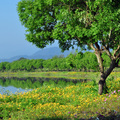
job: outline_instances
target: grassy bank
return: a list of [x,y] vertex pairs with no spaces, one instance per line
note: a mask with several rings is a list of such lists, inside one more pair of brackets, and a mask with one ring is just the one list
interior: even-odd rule
[[51,72],[26,72],[20,71],[22,72],[0,72],[0,76],[3,77],[20,77],[18,78],[27,77],[39,77],[54,78],[59,78],[74,79],[92,79],[96,78],[94,79],[99,79],[100,75],[99,72],[66,72],[68,71],[62,72],[53,72],[55,71]]
[[[68,71],[60,72],[61,71],[57,72],[53,72],[55,71],[49,72],[29,72],[21,71],[19,72],[0,72],[0,77],[16,77],[20,78],[27,77],[38,77],[53,78],[59,78],[74,79],[87,79],[94,80],[98,81],[100,78],[100,73],[98,72],[76,72],[72,71],[66,72]],[[120,76],[120,72],[112,72],[110,75],[110,77],[112,77],[116,78]]]
[[52,81],[48,82],[47,81],[39,88],[35,89],[30,92],[24,93],[25,94],[20,93],[13,95],[5,96],[7,95],[0,95],[0,118],[6,120],[30,120],[51,119],[73,119],[71,120],[78,119],[94,119],[98,118],[101,120],[105,119],[107,120],[115,118],[116,120],[120,118],[120,78],[115,78],[114,80],[112,76],[107,79],[108,92],[107,94],[99,95],[98,94],[98,85],[95,81],[91,81],[86,83],[78,83],[75,85],[71,82],[72,83],[67,83],[59,81],[59,82],[60,83],[56,84]]

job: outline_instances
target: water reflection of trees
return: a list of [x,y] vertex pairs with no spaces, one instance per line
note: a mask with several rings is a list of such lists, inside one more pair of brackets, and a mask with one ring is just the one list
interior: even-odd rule
[[86,82],[89,80],[85,79],[81,79],[83,80],[78,79],[72,80],[73,79],[59,78],[37,78],[33,77],[21,78],[11,77],[13,78],[7,78],[1,77],[0,80],[0,85],[4,87],[11,86],[15,86],[13,87],[19,88],[26,89],[24,88],[31,89],[38,88],[42,86],[43,85],[54,84],[58,85],[56,84],[64,84],[62,85],[71,84],[77,84],[79,82],[84,82],[82,81]]

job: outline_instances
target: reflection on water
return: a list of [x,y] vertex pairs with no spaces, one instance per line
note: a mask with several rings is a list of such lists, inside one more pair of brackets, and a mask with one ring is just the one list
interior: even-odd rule
[[36,88],[42,87],[40,86],[45,85],[46,80],[48,82],[54,81],[54,83],[58,84],[61,82],[59,81],[64,81],[64,83],[67,83],[72,82],[72,84],[77,84],[79,82],[85,82],[89,81],[85,79],[86,80],[74,79],[76,80],[71,79],[59,78],[36,78],[32,77],[26,78],[14,78],[16,77],[10,78],[6,78],[2,77],[1,79],[0,77],[0,94],[15,94],[17,91],[17,93],[20,92],[26,92]]
[[21,92],[23,92],[21,93],[26,92],[31,90],[33,89],[27,89],[17,88],[13,86],[9,86],[5,87],[0,86],[0,94],[3,94],[1,95],[5,94],[9,95]]

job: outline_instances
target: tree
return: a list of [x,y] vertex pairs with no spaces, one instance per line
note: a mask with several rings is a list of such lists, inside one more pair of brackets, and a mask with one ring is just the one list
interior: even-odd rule
[[81,61],[83,65],[82,65],[87,71],[90,70],[94,70],[98,71],[98,66],[97,59],[94,53],[90,52],[86,52],[83,54],[83,58],[79,61]]
[[[26,28],[27,33],[26,35],[26,39],[30,42],[43,49],[46,45],[54,43],[55,39],[59,41],[59,47],[63,50],[69,49],[70,47],[74,48],[75,45],[84,49],[93,49],[98,61],[101,77],[99,83],[99,91],[98,89],[99,94],[102,94],[103,90],[103,86],[105,85],[105,81],[106,79],[115,67],[118,67],[118,65],[120,58],[120,6],[120,2],[116,0],[21,0],[18,4],[18,8],[17,8],[19,16],[21,22]],[[106,71],[104,70],[103,61],[102,55],[105,51],[111,60],[111,63],[109,67]],[[111,50],[113,50],[115,54],[111,54]]]
[[59,58],[57,62],[58,70],[63,70],[61,71],[65,70],[68,70],[69,69],[66,61],[66,58]]
[[19,61],[27,58],[22,57],[17,60]]
[[42,69],[43,67],[43,61],[45,60],[41,59],[37,59],[34,61],[36,61],[34,65],[34,68],[37,69]]
[[10,63],[8,62],[1,62],[0,65],[0,71],[2,71],[6,70],[6,66]]

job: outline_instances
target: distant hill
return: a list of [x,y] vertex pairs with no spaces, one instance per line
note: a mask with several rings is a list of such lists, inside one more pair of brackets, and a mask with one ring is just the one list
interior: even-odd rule
[[15,56],[8,59],[0,59],[0,63],[3,62],[12,62],[19,59],[23,57],[24,58],[28,58],[30,56],[24,55],[18,55],[20,56]]
[[29,56],[30,59],[42,59],[40,58],[45,59],[49,59],[55,56],[55,55],[60,56],[61,54],[64,55],[65,58],[71,51],[66,51],[63,53],[62,53],[60,48],[56,47],[50,47],[52,48],[48,48],[40,50],[33,54],[34,55]]
[[72,50],[66,51],[62,53],[60,48],[56,47],[52,47],[50,48],[46,48],[38,51],[32,55],[29,56],[25,55],[15,56],[11,58],[7,59],[0,59],[0,62],[12,62],[16,60],[19,60],[20,58],[33,59],[50,59],[55,56],[58,55],[56,56],[64,55],[64,57],[65,57],[71,53],[69,52],[74,52],[75,50],[74,51]]

